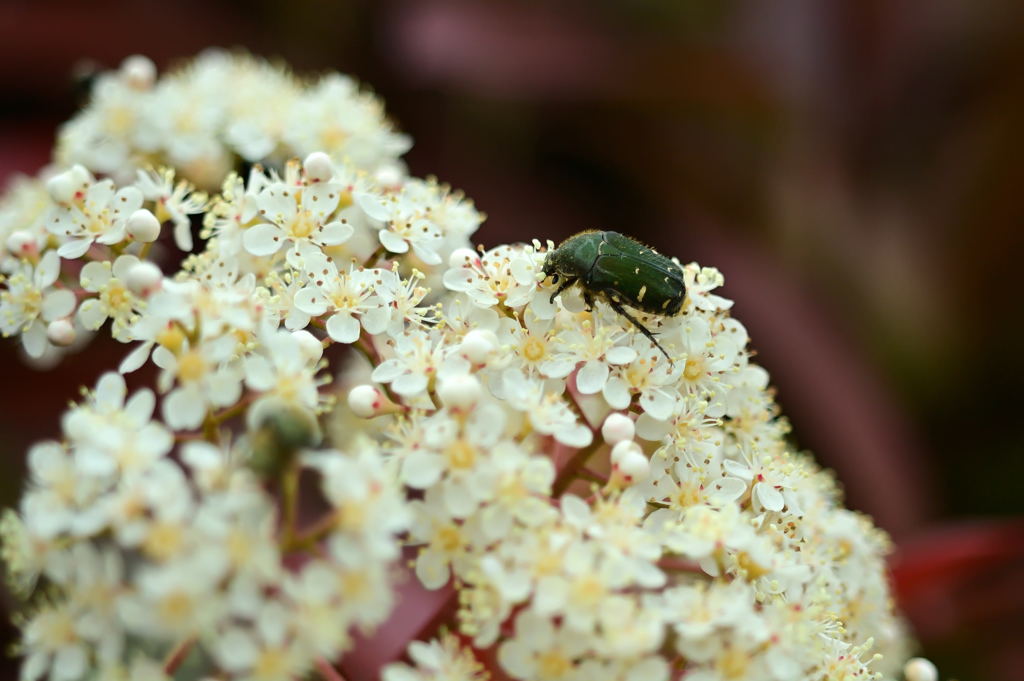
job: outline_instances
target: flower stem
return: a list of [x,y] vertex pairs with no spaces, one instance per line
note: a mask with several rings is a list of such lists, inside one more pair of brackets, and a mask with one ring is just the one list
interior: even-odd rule
[[345,681],[345,678],[324,658],[320,657],[315,660],[314,665],[321,676],[327,681]]
[[283,513],[283,532],[281,543],[284,547],[290,545],[294,542],[296,530],[299,479],[301,472],[301,468],[297,461],[293,461],[286,470],[281,480]]
[[601,439],[595,439],[591,444],[576,451],[565,464],[564,466],[558,473],[552,487],[554,496],[560,496],[569,486],[575,478],[580,469],[583,467],[592,454],[605,444]]
[[171,676],[185,660],[195,642],[195,637],[188,637],[176,645],[168,654],[163,663],[163,670],[164,674]]
[[383,245],[379,245],[369,257],[363,264],[363,267],[369,268],[376,264],[379,259],[386,253],[386,249]]

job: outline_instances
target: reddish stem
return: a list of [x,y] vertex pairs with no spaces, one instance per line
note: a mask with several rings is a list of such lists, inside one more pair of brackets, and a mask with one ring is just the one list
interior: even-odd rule
[[163,673],[171,677],[177,669],[185,660],[195,642],[194,638],[190,637],[182,641],[174,648],[171,651],[165,659],[163,666]]
[[328,661],[321,657],[315,660],[314,664],[317,670],[326,681],[345,681],[345,679]]

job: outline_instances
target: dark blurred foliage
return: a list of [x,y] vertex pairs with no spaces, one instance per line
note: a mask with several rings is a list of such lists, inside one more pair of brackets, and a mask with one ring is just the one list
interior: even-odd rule
[[[583,228],[617,229],[642,238],[669,254],[722,268],[737,317],[746,324],[794,428],[795,440],[840,474],[850,505],[870,513],[897,539],[894,573],[902,605],[946,679],[1024,679],[1024,533],[1021,528],[1024,439],[1018,418],[1024,366],[1019,276],[1024,233],[1024,3],[965,0],[613,0],[565,2],[442,0],[185,2],[3,2],[0,6],[0,180],[15,171],[33,172],[47,160],[56,126],[74,112],[90,63],[112,68],[129,53],[145,53],[165,68],[209,45],[242,46],[262,56],[281,57],[300,71],[336,69],[357,75],[381,94],[394,118],[417,142],[407,159],[414,175],[435,175],[466,191],[490,217],[477,237],[486,245],[537,237],[557,240]],[[25,368],[10,342],[2,347],[2,495],[6,506],[17,499],[29,442],[58,434],[58,411],[125,351],[100,341],[47,374]]]

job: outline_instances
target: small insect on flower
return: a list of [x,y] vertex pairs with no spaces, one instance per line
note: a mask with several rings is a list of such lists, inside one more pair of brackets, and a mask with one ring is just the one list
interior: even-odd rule
[[554,284],[561,283],[551,297],[551,301],[563,291],[574,284],[579,283],[588,309],[592,309],[595,296],[603,300],[653,342],[671,363],[672,358],[656,339],[654,334],[625,309],[625,305],[647,313],[669,316],[677,315],[682,308],[686,292],[682,266],[675,260],[664,256],[634,239],[612,231],[585,231],[568,238],[547,255],[543,268],[544,275],[552,277]]

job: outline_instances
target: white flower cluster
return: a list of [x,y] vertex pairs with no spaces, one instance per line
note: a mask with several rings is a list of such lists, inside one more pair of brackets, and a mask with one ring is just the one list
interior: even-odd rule
[[215,189],[237,160],[279,162],[319,150],[356,168],[372,172],[393,173],[399,157],[411,147],[409,138],[394,131],[384,118],[381,103],[350,78],[333,72],[311,82],[297,79],[285,69],[241,54],[210,50],[176,72],[157,80],[154,65],[143,57],[128,58],[117,72],[98,75],[88,106],[61,129],[56,158],[64,166],[80,164],[123,183],[130,182],[137,171],[157,162],[173,166],[184,176],[207,189]]
[[[458,604],[441,639],[408,647],[412,663],[387,666],[385,681],[486,678],[488,664],[516,680],[793,680],[894,678],[906,657],[906,637],[891,604],[884,563],[888,539],[864,517],[843,509],[832,478],[789,448],[765,370],[751,363],[746,329],[729,315],[717,269],[686,265],[683,310],[673,318],[636,314],[670,356],[600,299],[591,310],[572,288],[557,297],[542,273],[550,242],[472,250],[470,238],[483,218],[463,196],[436,182],[404,177],[395,159],[406,143],[384,124],[379,105],[338,76],[305,87],[283,72],[252,60],[213,54],[160,81],[137,57],[100,81],[92,103],[62,134],[58,168],[14,186],[1,204],[0,331],[19,336],[30,357],[53,357],[87,331],[108,327],[114,339],[134,345],[119,368],[127,374],[151,362],[158,370],[155,388],[130,396],[120,374],[107,374],[63,420],[64,440],[37,445],[30,453],[31,479],[18,511],[3,519],[4,558],[21,591],[32,596],[23,618],[23,679],[167,678],[179,669],[194,678],[287,680],[336,661],[351,647],[353,627],[371,631],[394,606],[394,568],[404,549],[423,588],[454,587]],[[202,247],[171,277],[158,267],[166,225],[179,249],[192,249],[193,221]],[[221,189],[213,198],[198,193],[180,174]],[[264,161],[239,174],[230,168],[236,157]]]

